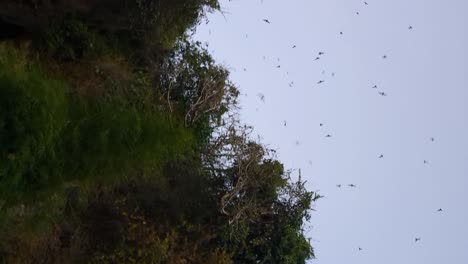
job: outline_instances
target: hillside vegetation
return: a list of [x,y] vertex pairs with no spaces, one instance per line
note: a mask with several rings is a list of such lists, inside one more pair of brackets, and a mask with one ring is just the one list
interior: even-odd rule
[[203,44],[191,40],[190,33],[206,14],[220,9],[217,0],[76,0],[70,1],[6,0],[0,2],[0,238],[0,263],[221,263],[303,263],[314,256],[312,248],[304,233],[304,221],[309,220],[311,205],[320,196],[305,189],[304,182],[291,180],[290,174],[276,158],[275,153],[250,137],[251,128],[239,122],[237,99],[240,91],[230,82],[228,70],[215,62]]

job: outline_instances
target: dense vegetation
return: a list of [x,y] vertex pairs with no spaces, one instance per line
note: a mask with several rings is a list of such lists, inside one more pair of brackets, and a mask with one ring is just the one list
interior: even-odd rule
[[215,62],[202,44],[191,40],[189,34],[208,12],[220,9],[217,0],[141,0],[35,1],[11,1],[0,2],[0,102],[0,247],[0,263],[262,263],[303,263],[315,255],[303,229],[304,221],[309,220],[311,204],[320,196],[306,190],[301,180],[293,181],[271,150],[250,138],[250,127],[240,124],[237,105],[238,90],[229,80],[229,72]]

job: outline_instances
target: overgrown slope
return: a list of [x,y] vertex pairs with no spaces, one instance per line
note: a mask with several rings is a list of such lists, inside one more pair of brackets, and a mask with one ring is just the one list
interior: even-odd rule
[[144,0],[0,1],[0,105],[0,245],[0,263],[302,263],[313,256],[312,248],[303,231],[304,220],[308,220],[311,204],[320,196],[306,190],[302,181],[293,182],[272,151],[250,138],[250,128],[241,124],[237,117],[238,90],[229,80],[229,72],[215,62],[202,44],[191,41],[187,34],[208,12],[220,8],[215,0]]

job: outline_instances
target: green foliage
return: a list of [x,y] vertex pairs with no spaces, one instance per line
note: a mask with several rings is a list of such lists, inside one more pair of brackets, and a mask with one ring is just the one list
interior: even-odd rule
[[49,161],[57,156],[55,146],[68,124],[67,118],[68,110],[65,93],[65,84],[44,76],[43,72],[34,67],[29,66],[23,53],[2,45],[0,49],[0,172],[0,191],[3,195],[0,199],[4,199],[15,190],[21,189],[27,186],[34,185],[45,179],[39,179],[39,175],[46,175],[53,169],[46,166]]
[[240,91],[229,81],[229,71],[216,63],[206,48],[202,43],[185,40],[178,42],[175,48],[162,65],[162,73],[158,76],[161,93],[173,102],[173,107],[184,116],[186,125],[195,128],[197,138],[200,143],[205,144],[212,133],[214,128],[221,125],[223,115],[230,111],[234,111],[237,107],[237,99]]
[[119,104],[115,102],[103,102],[81,97],[71,98],[65,95],[67,89],[65,84],[44,76],[35,65],[27,64],[14,49],[2,47],[0,55],[0,98],[1,102],[0,109],[0,140],[2,144],[0,150],[0,186],[1,200],[8,200],[12,198],[19,198],[27,194],[32,198],[39,191],[50,189],[70,180],[87,178],[94,181],[124,177],[127,173],[137,169],[154,170],[163,164],[163,161],[181,157],[191,150],[191,132],[187,130],[175,120],[171,120],[163,114],[128,104]]
[[64,153],[62,163],[67,169],[67,173],[72,177],[90,175],[114,176],[139,168],[154,169],[161,165],[161,161],[176,158],[189,150],[191,145],[191,134],[180,125],[170,121],[167,117],[161,114],[149,111],[145,111],[131,105],[111,103],[97,103],[82,101],[74,101],[72,105],[71,123],[64,135],[61,148]]
[[76,18],[66,17],[52,20],[49,26],[45,31],[38,39],[38,45],[50,53],[56,58],[63,61],[75,60],[94,55],[104,53],[106,46],[102,37],[95,33],[83,22]]
[[177,38],[183,36],[185,32],[199,22],[204,15],[206,8],[211,10],[215,9],[219,9],[219,5],[218,0],[179,0],[175,1],[171,0],[131,0],[129,5],[130,9],[132,30],[141,38],[142,34],[146,40],[146,45],[150,45],[155,42],[165,48],[172,48]]
[[[312,201],[320,197],[313,193],[307,191],[300,179],[296,182],[291,182],[288,176],[284,174],[282,166],[279,162],[268,160],[258,168],[253,170],[258,174],[254,177],[259,180],[253,186],[246,188],[243,199],[251,201],[257,205],[253,208],[260,214],[251,213],[246,221],[240,221],[235,228],[227,227],[224,232],[223,238],[234,254],[233,260],[237,263],[286,263],[290,264],[303,263],[314,256],[312,247],[303,232],[303,221],[310,219],[309,211]],[[250,210],[245,204],[241,204],[245,210]]]
[[217,0],[127,0],[123,1],[80,1],[81,11],[53,15],[49,28],[41,31],[39,40],[33,39],[34,50],[18,49],[0,44],[0,238],[0,263],[159,263],[163,264],[302,263],[315,255],[304,233],[304,220],[310,220],[310,207],[320,196],[306,190],[304,181],[292,181],[272,152],[250,138],[249,128],[237,120],[237,99],[240,91],[229,81],[229,70],[215,62],[204,45],[188,40],[187,31],[202,20],[206,11],[220,8]]

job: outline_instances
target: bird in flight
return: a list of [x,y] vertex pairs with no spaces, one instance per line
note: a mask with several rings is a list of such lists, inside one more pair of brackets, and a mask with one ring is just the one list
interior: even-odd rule
[[360,247],[358,247],[358,250],[360,251],[364,250]]
[[337,184],[336,187],[341,188],[341,184]]
[[332,71],[331,76],[334,77],[335,75],[334,71],[333,73]]
[[353,184],[348,184],[349,187],[353,187],[353,188],[357,186]]
[[375,85],[371,88],[377,89],[378,87],[379,86]]
[[361,13],[357,12],[356,11],[356,15],[359,15]]
[[325,124],[322,123],[320,123],[319,126],[321,127]]
[[320,80],[316,83],[319,84],[320,84],[324,82],[323,80]]
[[379,158],[383,158],[384,156],[382,153],[379,157]]
[[369,5],[368,4],[365,0],[364,3],[365,5]]
[[276,68],[280,68],[282,66],[278,65],[277,64]]
[[438,212],[442,212],[443,210],[444,209],[440,208],[436,211]]
[[383,92],[379,92],[380,95],[383,96],[387,96],[387,94]]
[[316,57],[315,60],[315,61],[320,59],[320,57]]
[[415,242],[417,242],[421,240],[421,238],[415,238]]
[[285,119],[283,124],[286,128],[287,124],[287,123]]
[[432,137],[429,139],[433,142],[436,140],[434,139],[436,138]]
[[414,29],[413,28],[411,25],[407,28],[410,30]]
[[292,48],[296,48],[296,45],[293,45]]
[[328,134],[324,137],[330,138],[331,136],[332,135]]
[[320,56],[326,54],[323,52],[318,52],[319,57]]
[[270,24],[270,21],[267,19],[263,19],[263,21],[269,24]]
[[385,59],[387,58],[387,55],[383,55],[382,58]]
[[423,161],[424,164],[428,164],[428,161],[426,160]]
[[343,35],[343,33],[344,32],[340,31],[340,35]]
[[301,145],[300,144],[300,143],[297,139],[295,142],[296,147],[297,146]]
[[265,103],[265,96],[263,94],[259,93],[257,95],[263,103],[264,101]]

